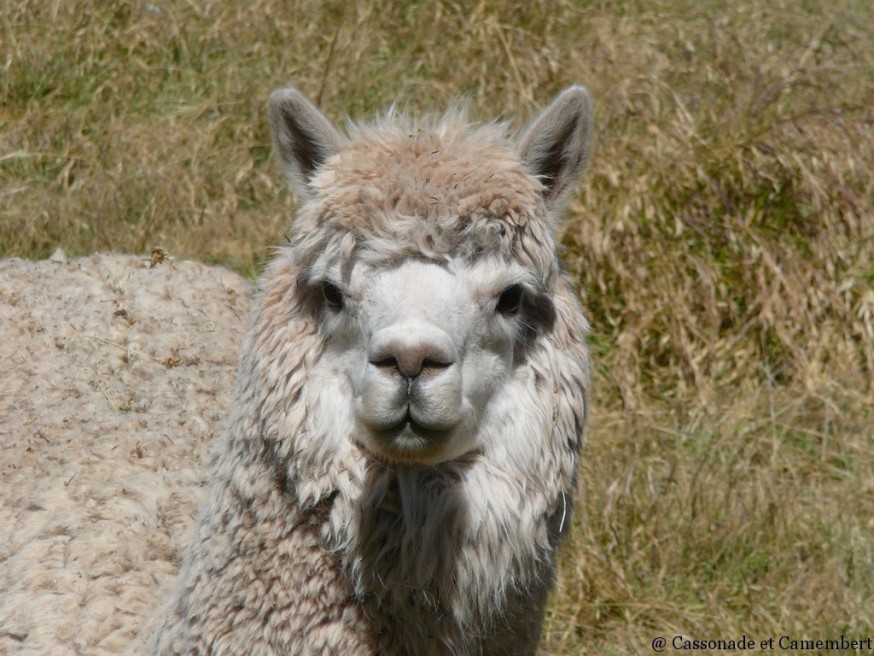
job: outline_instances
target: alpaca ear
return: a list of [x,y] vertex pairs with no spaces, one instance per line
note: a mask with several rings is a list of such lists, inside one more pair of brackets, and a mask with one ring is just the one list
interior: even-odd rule
[[296,192],[302,200],[310,196],[309,184],[313,176],[329,157],[341,148],[345,139],[328,118],[297,90],[291,87],[275,89],[271,94],[268,103],[268,110],[271,126],[274,147]]
[[593,111],[591,98],[586,88],[579,85],[572,85],[559,94],[554,101],[533,120],[520,137],[517,148],[522,160],[530,172],[543,183],[543,195],[547,206],[551,211],[560,212],[587,164],[592,138]]

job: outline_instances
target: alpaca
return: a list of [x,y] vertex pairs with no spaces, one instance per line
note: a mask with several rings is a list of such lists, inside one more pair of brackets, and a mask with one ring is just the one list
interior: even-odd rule
[[523,655],[535,653],[559,543],[568,526],[587,409],[589,358],[584,338],[589,326],[557,259],[554,228],[587,160],[591,137],[591,105],[587,89],[574,85],[559,95],[514,142],[498,124],[471,125],[462,110],[416,121],[392,111],[372,124],[352,125],[345,135],[294,88],[277,89],[268,101],[274,146],[300,201],[291,242],[280,249],[262,277],[252,327],[242,352],[232,417],[213,458],[211,484],[173,595],[159,616],[150,649],[153,654]]

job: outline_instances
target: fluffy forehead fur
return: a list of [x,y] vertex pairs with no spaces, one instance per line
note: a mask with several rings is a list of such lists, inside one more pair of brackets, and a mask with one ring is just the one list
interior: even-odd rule
[[327,161],[310,182],[312,194],[299,213],[295,227],[294,249],[298,263],[305,265],[332,250],[342,258],[354,254],[369,260],[397,260],[412,256],[436,260],[455,258],[473,260],[487,254],[516,261],[535,271],[541,283],[548,286],[555,274],[554,245],[540,181],[525,168],[508,137],[503,124],[470,124],[465,111],[457,108],[443,116],[418,120],[390,115],[375,123],[352,125],[349,141]]

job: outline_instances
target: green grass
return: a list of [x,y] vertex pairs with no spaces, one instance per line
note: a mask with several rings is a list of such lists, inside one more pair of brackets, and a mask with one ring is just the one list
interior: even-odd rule
[[655,635],[701,638],[874,635],[874,434],[874,39],[874,4],[858,0],[817,3],[794,0],[572,2],[568,0],[473,3],[392,1],[207,3],[202,0],[100,3],[10,0],[0,8],[0,256],[46,257],[59,245],[73,256],[103,250],[145,253],[159,246],[174,256],[224,264],[253,277],[288,230],[295,205],[271,156],[263,104],[272,87],[293,82],[336,119],[366,115],[399,99],[415,112],[444,107],[465,93],[476,116],[522,122],[568,82],[585,82],[596,99],[598,146],[562,233],[568,265],[595,326],[596,390],[582,485],[583,497],[548,616],[544,654],[646,654]]

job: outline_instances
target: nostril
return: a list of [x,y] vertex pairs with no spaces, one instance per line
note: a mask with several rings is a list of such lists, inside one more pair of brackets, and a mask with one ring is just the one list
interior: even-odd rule
[[445,369],[449,367],[453,364],[451,361],[438,360],[431,358],[426,358],[422,361],[421,368],[422,370],[429,369]]
[[386,356],[378,359],[371,359],[370,364],[381,369],[399,370],[399,365],[397,359],[391,355]]

